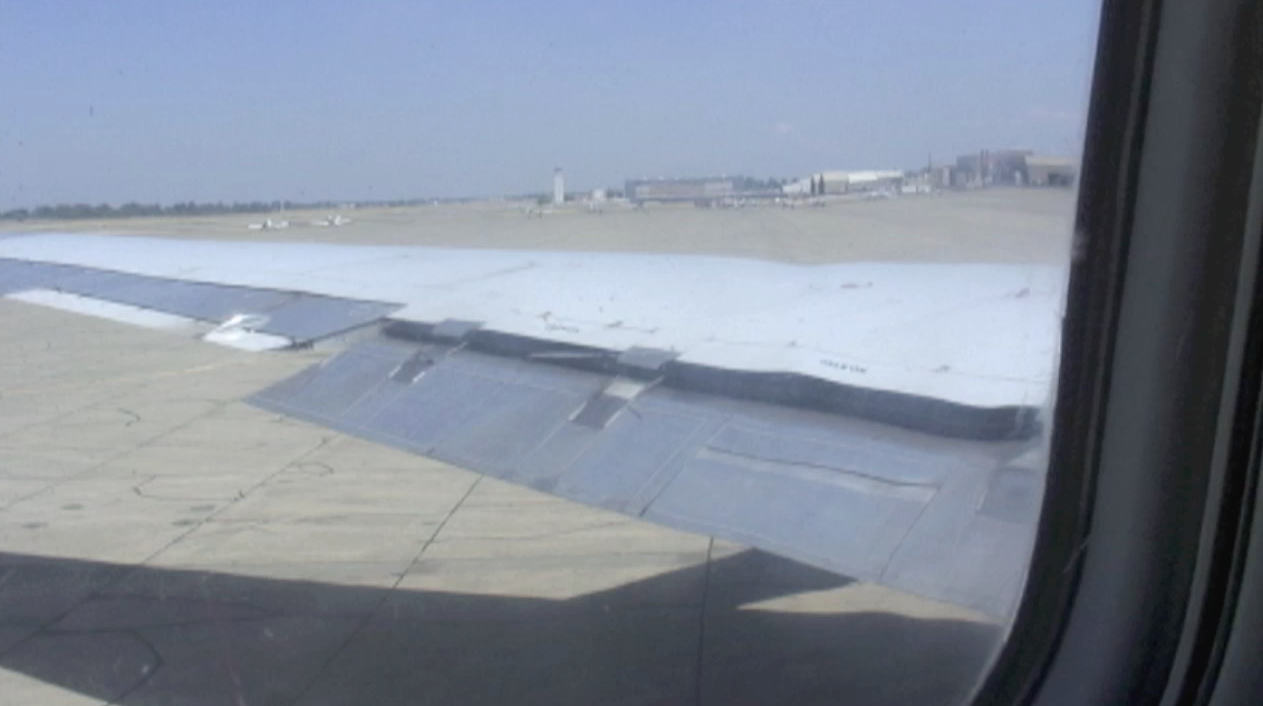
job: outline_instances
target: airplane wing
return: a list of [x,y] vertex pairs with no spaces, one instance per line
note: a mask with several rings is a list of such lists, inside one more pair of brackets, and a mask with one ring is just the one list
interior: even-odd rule
[[1064,270],[1046,266],[864,263],[805,266],[716,257],[220,242],[41,233],[0,239],[0,296],[193,335],[212,343],[262,350],[320,345],[335,351],[325,361],[252,396],[258,406],[575,500],[679,528],[734,540],[842,573],[1003,617],[1013,610],[1023,582],[1044,482],[1039,424],[1055,375]]

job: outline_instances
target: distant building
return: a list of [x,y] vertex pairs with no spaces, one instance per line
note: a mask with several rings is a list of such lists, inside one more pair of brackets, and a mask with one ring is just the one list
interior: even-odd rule
[[652,201],[713,201],[740,195],[740,185],[746,181],[745,177],[728,177],[674,178],[627,180],[625,186],[625,195],[628,200],[641,203]]
[[867,170],[850,172],[842,171],[830,171],[818,173],[810,177],[808,181],[811,195],[819,195],[840,194],[875,191],[898,191],[902,187],[905,177],[903,170]]
[[988,159],[986,177],[986,183],[995,184],[1021,184],[1025,182],[1025,159],[1033,153],[1029,150],[1008,150],[987,151]]
[[849,173],[841,171],[821,172],[815,176],[817,183],[816,194],[819,195],[844,193],[848,190],[849,184]]
[[1030,150],[982,150],[976,153],[960,155],[951,169],[951,185],[958,188],[1002,184],[1041,186],[1071,185],[1074,181],[1077,170],[1074,162],[1071,158],[1040,155],[1036,155]]
[[784,196],[805,196],[814,195],[813,189],[815,188],[815,177],[796,179],[783,184],[781,188]]
[[899,189],[905,178],[903,170],[869,170],[848,173],[847,192],[889,190]]
[[553,178],[553,204],[562,204],[565,200],[564,176],[561,168],[555,168]]
[[949,165],[944,166],[933,166],[929,172],[929,179],[930,183],[934,188],[941,189],[951,188],[953,184],[953,167]]
[[1070,158],[1062,157],[1035,155],[1029,155],[1025,159],[1026,183],[1032,186],[1069,186],[1074,183],[1077,171],[1074,161]]
[[1000,150],[984,150],[978,152],[958,156],[954,169],[954,185],[1022,184],[1025,180],[1025,158],[1033,153],[1029,150],[1004,149]]

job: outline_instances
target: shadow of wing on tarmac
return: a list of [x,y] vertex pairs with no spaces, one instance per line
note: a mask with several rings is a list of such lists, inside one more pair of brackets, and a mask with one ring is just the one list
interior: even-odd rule
[[1001,632],[994,625],[956,620],[922,620],[889,613],[793,613],[748,609],[754,602],[848,585],[846,578],[757,551],[747,551],[606,590],[561,600],[356,586],[0,553],[0,669],[39,680],[19,680],[0,671],[0,703],[45,702],[47,682],[99,701],[133,705],[204,704],[540,704],[811,703],[886,704],[959,703],[985,666]]

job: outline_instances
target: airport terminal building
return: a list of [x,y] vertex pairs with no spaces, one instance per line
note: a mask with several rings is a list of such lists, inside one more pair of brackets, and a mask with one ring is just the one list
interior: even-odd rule
[[742,176],[716,177],[640,179],[627,180],[625,184],[625,195],[628,200],[635,202],[670,201],[699,201],[721,199],[738,195],[740,185],[745,181]]

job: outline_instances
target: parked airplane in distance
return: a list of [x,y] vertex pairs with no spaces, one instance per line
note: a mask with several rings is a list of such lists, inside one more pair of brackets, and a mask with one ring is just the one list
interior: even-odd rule
[[339,214],[334,214],[311,222],[311,225],[322,227],[337,227],[350,224],[352,220]]
[[274,220],[270,218],[266,218],[263,222],[247,224],[247,228],[251,230],[263,230],[284,229],[289,227],[289,222],[286,220]]

